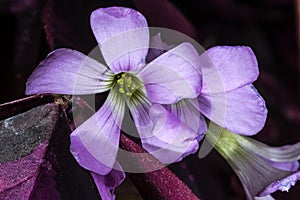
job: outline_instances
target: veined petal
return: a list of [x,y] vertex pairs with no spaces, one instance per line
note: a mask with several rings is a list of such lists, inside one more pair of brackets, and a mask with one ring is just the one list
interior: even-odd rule
[[110,7],[108,8],[101,8],[94,11],[91,15],[90,21],[93,32],[100,47],[102,53],[106,62],[114,73],[118,73],[122,71],[133,71],[142,66],[145,62],[146,57],[149,45],[149,34],[147,22],[143,15],[136,11],[129,8],[119,7]]
[[267,110],[265,104],[265,102],[254,87],[253,85],[248,85],[243,87],[229,92],[223,93],[201,94],[198,98],[199,103],[197,107],[198,107],[199,111],[212,121],[221,126],[235,133],[243,135],[253,135],[259,132],[263,127],[265,123],[267,115]]
[[109,94],[106,101],[98,111],[91,117],[72,132],[71,137],[71,145],[70,149],[74,157],[81,166],[100,175],[104,175],[108,174],[111,170],[116,160],[119,145],[120,129],[124,113],[125,103],[116,91],[112,90]]
[[42,61],[39,65],[33,72],[29,78],[26,85],[26,95],[42,93],[67,94],[78,95],[85,94],[89,94],[100,93],[109,90],[113,79],[113,74],[109,70],[109,69],[95,60],[77,51],[69,49],[57,49],[49,54],[46,59]]
[[141,138],[146,138],[151,136],[152,134],[153,124],[149,116],[149,110],[151,106],[151,104],[142,91],[138,90],[137,90],[127,103],[128,106],[132,115],[135,125],[139,134]]
[[277,190],[289,192],[287,191],[293,186],[294,186],[297,181],[300,180],[300,171],[297,171],[297,172],[282,179],[274,182],[272,183],[262,191],[259,195],[260,196],[264,196],[268,195],[277,191]]
[[203,116],[195,107],[198,103],[197,99],[185,99],[180,101],[175,104],[172,104],[166,105],[167,110],[173,114],[180,120],[184,123],[191,129],[195,132],[198,133],[198,138],[197,136],[198,141],[201,141],[203,137],[205,132],[207,131],[207,127],[206,122]]
[[198,140],[199,134],[195,132],[178,119],[177,117],[168,111],[161,105],[156,104],[151,107],[149,111],[151,120],[153,123],[153,127],[152,136],[144,138],[141,138],[142,144],[145,149],[163,163],[172,163],[180,161],[184,157],[188,155],[196,152],[198,148]]
[[246,138],[246,139],[239,143],[246,149],[255,153],[269,160],[276,162],[292,162],[298,160],[300,160],[300,142],[292,145],[288,145],[277,147],[272,147],[270,146],[255,140],[251,138]]
[[112,169],[109,173],[105,175],[101,175],[93,172],[91,172],[91,174],[97,187],[99,192],[102,199],[107,200],[114,200],[115,198],[114,192],[115,188],[121,184],[124,180],[125,178],[125,174],[122,170],[120,165],[116,162],[115,165],[114,169]]
[[190,43],[184,43],[163,54],[144,67],[138,74],[142,79],[146,89],[147,96],[151,102],[155,103],[164,104],[168,104],[175,103],[184,98],[196,98],[201,90],[201,83],[202,83],[200,71],[198,69],[197,65],[199,65],[199,57],[198,53]]
[[[289,162],[277,162],[270,160],[267,158],[265,158],[260,155],[260,156],[266,163],[274,168],[287,171],[297,171],[299,167],[299,164],[297,160]],[[257,155],[259,155],[258,153]]]
[[203,75],[203,80],[204,84],[201,92],[205,94],[214,93],[227,92],[250,84],[254,82],[257,78],[259,73],[258,68],[258,64],[255,56],[253,52],[250,47],[240,46],[217,46],[209,49],[203,54],[200,56],[201,62],[201,71]]
[[268,196],[258,197],[254,197],[255,200],[276,200],[270,195],[266,195]]

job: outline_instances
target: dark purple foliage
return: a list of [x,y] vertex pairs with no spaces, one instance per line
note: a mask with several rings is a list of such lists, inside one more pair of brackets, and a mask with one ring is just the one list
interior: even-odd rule
[[[0,106],[2,112],[0,124],[0,199],[34,200],[39,199],[49,200],[56,199],[98,199],[98,193],[91,181],[90,173],[78,166],[69,151],[69,137],[70,129],[66,118],[64,112],[58,104],[54,103],[49,103],[50,96],[38,96],[23,99]],[[14,105],[13,113],[6,112]]]

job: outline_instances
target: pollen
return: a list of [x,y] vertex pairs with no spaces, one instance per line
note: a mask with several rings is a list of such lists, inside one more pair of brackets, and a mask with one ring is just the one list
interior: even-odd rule
[[128,73],[122,72],[116,76],[116,86],[119,92],[122,94],[126,95],[127,97],[131,97],[134,93],[142,84],[139,78],[134,75],[130,73]]
[[119,88],[119,92],[123,94],[125,92],[124,88]]

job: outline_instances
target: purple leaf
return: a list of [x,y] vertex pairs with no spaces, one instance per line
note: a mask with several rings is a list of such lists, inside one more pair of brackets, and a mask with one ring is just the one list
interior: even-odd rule
[[[69,138],[70,128],[64,112],[58,102],[53,103],[49,103],[49,96],[38,95],[13,102],[8,103],[0,106],[0,110],[5,112],[1,116],[3,120],[0,123],[0,199],[29,200],[41,199],[45,200],[74,199],[89,199],[93,200],[100,199],[89,172],[81,168],[76,162],[69,151]],[[13,111],[12,117],[9,112],[9,110]]]

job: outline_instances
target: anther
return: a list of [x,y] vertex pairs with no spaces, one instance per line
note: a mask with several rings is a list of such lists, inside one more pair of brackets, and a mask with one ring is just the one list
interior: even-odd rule
[[119,88],[119,92],[122,93],[124,93],[125,92],[123,88]]
[[124,82],[123,79],[119,79],[118,81],[117,79],[117,83],[121,85],[123,85]]

